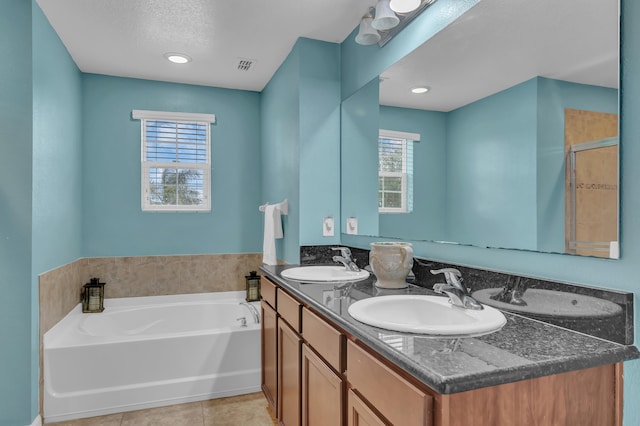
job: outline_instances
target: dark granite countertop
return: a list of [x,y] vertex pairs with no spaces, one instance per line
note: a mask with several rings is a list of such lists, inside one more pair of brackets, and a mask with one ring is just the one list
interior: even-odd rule
[[478,337],[448,338],[394,332],[366,325],[352,318],[347,312],[348,306],[358,300],[377,296],[393,294],[435,294],[430,290],[410,284],[406,289],[398,290],[379,289],[373,285],[374,277],[345,286],[328,283],[302,283],[281,278],[279,272],[294,265],[261,266],[263,273],[303,302],[319,312],[350,334],[364,343],[435,391],[444,394],[455,393],[527,379],[603,365],[639,358],[640,354],[635,346],[620,344],[514,314],[503,312],[508,322],[499,332]]

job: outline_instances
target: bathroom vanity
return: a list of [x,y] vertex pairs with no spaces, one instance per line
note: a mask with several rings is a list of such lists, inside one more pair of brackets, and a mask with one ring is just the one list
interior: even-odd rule
[[359,323],[348,314],[347,309],[352,302],[375,296],[393,294],[434,294],[430,290],[412,285],[405,289],[381,290],[374,287],[372,277],[355,283],[302,283],[282,278],[279,273],[290,266],[262,266],[262,389],[280,425],[450,425],[603,425],[622,425],[622,361],[640,356],[635,347],[611,342],[506,312],[507,322],[502,330],[481,337],[451,338],[393,332]]

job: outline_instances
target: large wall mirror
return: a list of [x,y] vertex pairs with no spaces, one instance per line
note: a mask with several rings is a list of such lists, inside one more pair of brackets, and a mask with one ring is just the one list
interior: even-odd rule
[[[619,9],[617,0],[482,0],[466,13],[342,103],[342,224],[357,218],[357,227],[346,227],[342,232],[371,236],[616,258],[618,254],[618,159]],[[429,88],[425,94],[410,93],[416,86]]]

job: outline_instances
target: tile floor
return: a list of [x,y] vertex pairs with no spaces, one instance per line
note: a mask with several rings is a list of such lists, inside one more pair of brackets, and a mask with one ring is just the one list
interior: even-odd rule
[[277,422],[273,419],[267,406],[267,401],[261,392],[250,394],[204,401],[108,415],[56,423],[45,423],[45,425],[66,426],[216,426],[270,426],[277,425]]

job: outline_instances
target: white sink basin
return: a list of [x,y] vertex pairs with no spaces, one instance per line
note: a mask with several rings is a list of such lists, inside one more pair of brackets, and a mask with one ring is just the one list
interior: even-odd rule
[[470,310],[451,305],[446,297],[422,295],[391,295],[368,298],[354,303],[348,308],[349,314],[358,321],[374,326],[394,331],[445,336],[476,336],[490,333],[500,330],[506,322],[504,315],[496,309],[486,306],[481,310]]
[[491,288],[475,291],[472,296],[481,303],[490,305],[507,311],[525,314],[529,314],[540,317],[571,318],[600,318],[614,316],[620,314],[622,310],[620,306],[610,301],[584,295],[544,289],[527,289],[522,298],[528,305],[521,306],[494,300],[490,297],[501,292],[503,288]]
[[279,274],[284,278],[302,282],[347,282],[364,280],[369,277],[369,272],[365,270],[355,271],[348,271],[343,265],[329,266],[304,266],[292,268],[284,270]]

